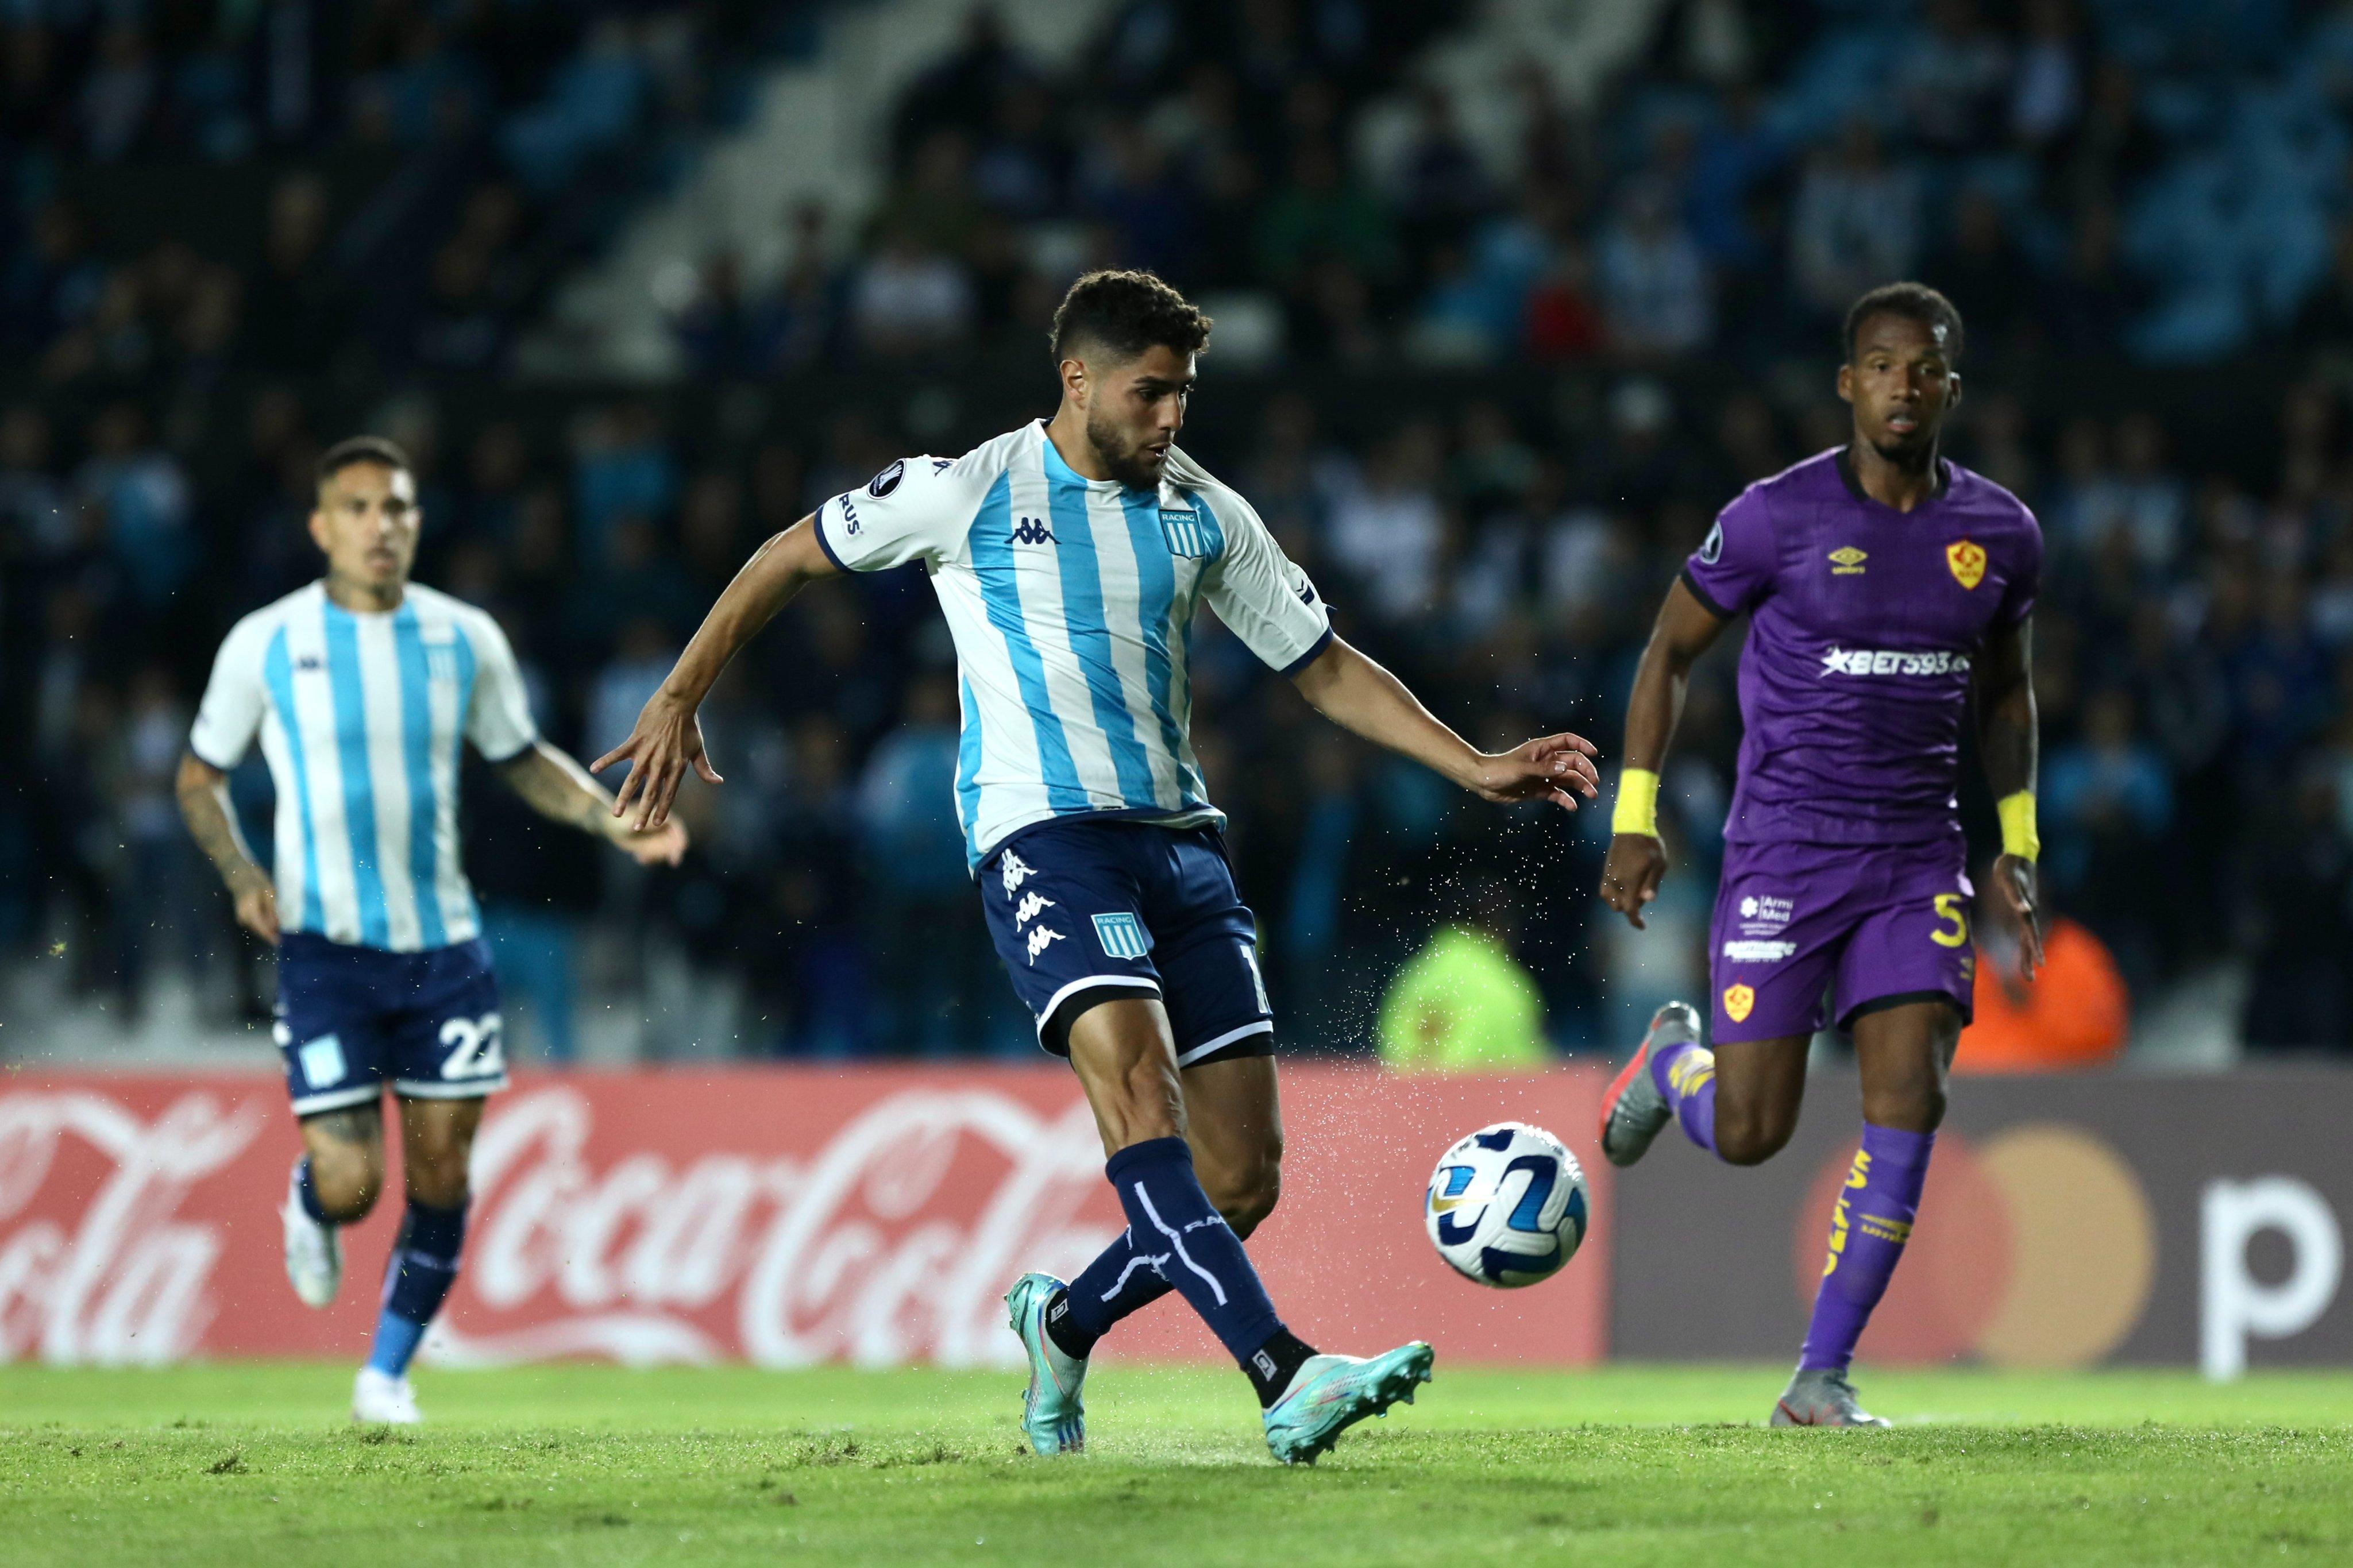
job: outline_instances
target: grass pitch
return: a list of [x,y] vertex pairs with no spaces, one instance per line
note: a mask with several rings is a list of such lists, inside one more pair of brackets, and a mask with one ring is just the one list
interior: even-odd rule
[[1105,1366],[1089,1384],[1091,1452],[1051,1463],[1029,1457],[1015,1426],[1019,1380],[1008,1373],[627,1371],[588,1365],[417,1375],[431,1426],[413,1433],[354,1429],[344,1419],[351,1368],[305,1363],[109,1372],[0,1366],[0,1563],[238,1564],[239,1568],[478,1563],[1233,1564],[1593,1563],[2353,1563],[2353,1374],[2269,1374],[2221,1388],[2176,1374],[1867,1373],[1866,1401],[1899,1421],[1896,1433],[1769,1432],[1759,1426],[1784,1369],[1618,1367],[1564,1375],[1445,1367],[1416,1405],[1359,1427],[1315,1470],[1284,1469],[1267,1459],[1245,1384],[1232,1373]]

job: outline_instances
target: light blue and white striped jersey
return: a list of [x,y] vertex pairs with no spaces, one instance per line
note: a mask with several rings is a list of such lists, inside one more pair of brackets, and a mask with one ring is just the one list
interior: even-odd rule
[[817,512],[818,541],[843,570],[873,571],[921,561],[941,603],[958,653],[963,718],[955,792],[971,866],[1019,828],[1057,817],[1113,815],[1179,826],[1223,822],[1209,802],[1188,736],[1190,626],[1201,600],[1267,665],[1293,674],[1319,654],[1332,637],[1326,605],[1248,503],[1173,447],[1157,494],[1079,477],[1054,448],[1040,420],[992,440],[959,458],[912,458],[892,465],[864,488],[828,500]]
[[274,875],[281,930],[313,932],[335,942],[396,952],[420,952],[471,939],[480,933],[479,913],[461,866],[457,812],[460,737],[494,763],[516,757],[538,739],[510,642],[489,614],[429,588],[410,584],[397,611],[360,615],[336,606],[316,583],[244,617],[222,643],[189,745],[201,760],[226,772],[241,762],[258,733],[277,790]]

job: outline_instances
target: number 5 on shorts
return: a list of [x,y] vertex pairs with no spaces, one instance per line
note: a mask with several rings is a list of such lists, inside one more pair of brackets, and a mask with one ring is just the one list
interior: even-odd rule
[[454,1047],[441,1068],[442,1078],[451,1079],[494,1077],[503,1070],[501,1015],[495,1012],[484,1015],[479,1021],[455,1016],[445,1023],[439,1034],[440,1043]]
[[1969,942],[1968,912],[1963,906],[1963,894],[1948,893],[1936,896],[1933,908],[1939,920],[1952,922],[1950,931],[1939,929],[1930,931],[1931,940],[1939,945],[1948,948],[1960,948]]

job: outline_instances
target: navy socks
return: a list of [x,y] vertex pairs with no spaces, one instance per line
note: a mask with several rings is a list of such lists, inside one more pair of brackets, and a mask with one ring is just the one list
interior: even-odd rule
[[427,1329],[454,1285],[464,1237],[467,1207],[436,1208],[411,1199],[387,1268],[382,1310],[368,1365],[395,1378],[404,1374]]
[[1170,1289],[1179,1292],[1243,1367],[1283,1328],[1239,1238],[1210,1203],[1200,1185],[1186,1140],[1172,1136],[1133,1144],[1111,1157],[1105,1170],[1128,1218],[1128,1231],[1073,1282],[1066,1299],[1076,1336],[1098,1335],[1113,1322]]

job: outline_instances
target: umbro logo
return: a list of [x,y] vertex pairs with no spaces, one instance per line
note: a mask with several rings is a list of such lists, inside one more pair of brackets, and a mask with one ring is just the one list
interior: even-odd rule
[[1021,518],[1011,531],[1011,542],[1032,545],[1057,542],[1045,520],[1031,518]]

